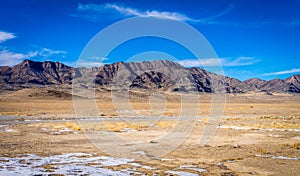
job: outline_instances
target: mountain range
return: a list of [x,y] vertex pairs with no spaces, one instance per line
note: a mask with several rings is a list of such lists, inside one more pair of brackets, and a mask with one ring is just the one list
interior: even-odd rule
[[219,87],[223,88],[225,92],[230,93],[264,92],[269,93],[279,92],[280,93],[300,93],[300,75],[294,75],[283,80],[279,79],[274,79],[269,81],[253,78],[243,81],[233,78],[216,74],[197,67],[190,68],[186,68],[175,62],[164,60],[137,62],[119,62],[98,67],[87,68],[83,67],[71,67],[59,62],[50,62],[52,61],[38,62],[29,60],[25,60],[19,64],[12,67],[4,66],[0,66],[0,90],[18,90],[23,88],[53,86],[71,86],[74,81],[84,84],[85,81],[90,79],[96,87],[111,89],[124,86],[131,89],[158,89],[164,91],[181,91],[186,92],[193,91],[211,93],[217,92]]

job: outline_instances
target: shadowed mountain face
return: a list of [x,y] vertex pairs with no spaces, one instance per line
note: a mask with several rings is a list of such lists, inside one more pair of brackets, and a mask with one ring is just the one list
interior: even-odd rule
[[161,60],[148,62],[135,62],[127,63],[119,62],[112,64],[108,64],[100,67],[88,68],[76,68],[70,67],[58,62],[52,62],[48,61],[42,62],[38,62],[26,60],[21,63],[12,67],[4,66],[0,67],[0,84],[2,90],[14,90],[31,87],[42,86],[62,86],[71,85],[73,80],[80,80],[80,84],[86,84],[88,79],[97,87],[114,88],[123,86],[129,89],[147,89],[149,90],[156,89],[164,91],[180,91],[187,92],[194,91],[212,93],[221,88],[223,92],[232,93],[261,92],[269,92],[300,93],[300,75],[294,75],[284,80],[274,79],[269,81],[253,78],[242,82],[236,79],[220,75],[198,68],[185,68],[178,64],[170,61]]
[[14,86],[31,85],[29,84],[38,85],[50,85],[67,84],[71,84],[72,76],[74,72],[74,68],[70,67],[58,62],[48,62],[50,61],[42,62],[37,62],[26,60],[21,63],[15,66],[11,67],[0,67],[0,80],[1,84],[8,85],[14,87]]
[[166,75],[160,72],[151,71],[149,72],[145,72],[139,76],[138,76],[133,80],[131,85],[129,86],[132,88],[152,89],[166,89],[174,85],[174,82]]

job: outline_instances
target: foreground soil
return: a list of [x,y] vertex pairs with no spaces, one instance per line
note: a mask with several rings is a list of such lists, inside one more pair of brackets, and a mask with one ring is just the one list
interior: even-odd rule
[[[146,153],[142,151],[138,151],[142,158],[134,160],[134,164],[130,162],[106,166],[100,166],[114,171],[135,170],[135,174],[139,173],[151,175],[178,175],[185,173],[204,175],[297,175],[300,171],[300,96],[277,94],[273,95],[257,94],[227,95],[223,118],[217,123],[215,133],[206,145],[199,145],[199,139],[204,129],[209,123],[211,109],[211,95],[206,94],[200,95],[199,112],[194,124],[190,120],[174,121],[180,113],[180,97],[176,94],[165,94],[166,100],[165,107],[161,113],[157,114],[151,107],[156,106],[149,103],[149,95],[142,92],[133,92],[130,99],[132,107],[145,118],[136,122],[121,122],[110,120],[120,117],[110,98],[110,93],[103,91],[97,92],[97,104],[100,110],[93,116],[110,119],[99,124],[88,123],[82,124],[76,119],[72,101],[68,91],[60,92],[49,91],[42,89],[26,89],[15,92],[5,92],[0,97],[0,111],[1,115],[0,126],[0,156],[2,163],[9,162],[9,158],[20,158],[20,156],[34,154],[41,157],[54,156],[69,153],[81,153],[92,154],[85,157],[105,156],[109,155],[98,148],[89,140],[86,134],[90,132],[97,133],[113,133],[121,136],[131,141],[136,140],[143,140],[148,144],[160,145],[154,141],[164,132],[168,133],[177,122],[194,130],[179,146],[164,155],[146,160],[142,159]],[[53,165],[45,164],[40,166],[49,174],[56,173]],[[170,117],[150,124],[146,117],[158,116]],[[0,164],[0,172],[8,168]],[[107,140],[107,145],[115,145],[112,141]],[[93,163],[86,163],[86,165],[93,165]]]

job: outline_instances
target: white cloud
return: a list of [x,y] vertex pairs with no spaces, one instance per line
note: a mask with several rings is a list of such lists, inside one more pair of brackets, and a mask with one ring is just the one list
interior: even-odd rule
[[[216,14],[210,14],[206,16],[199,18],[193,18],[178,12],[173,12],[153,10],[143,10],[114,3],[110,3],[100,4],[88,3],[90,4],[79,4],[77,8],[78,13],[72,14],[69,16],[84,18],[93,21],[102,20],[103,16],[107,16],[114,17],[111,13],[117,13],[120,15],[127,17],[133,16],[144,17],[151,17],[163,19],[168,19],[180,21],[187,21],[199,23],[203,24],[218,25],[222,25],[239,26],[241,23],[234,22],[218,21],[217,19],[230,13],[234,8],[234,4],[229,4],[224,10],[219,12],[215,11],[212,12]],[[294,21],[283,22],[273,21],[260,21],[253,23],[244,23],[243,26],[253,27],[257,26],[258,27],[262,25],[277,25],[300,26],[300,20],[296,20]],[[111,14],[106,14],[104,13],[109,13]]]
[[251,65],[260,61],[260,60],[253,57],[239,57],[234,59],[230,58],[215,58],[199,59],[190,59],[178,61],[178,63],[186,67],[197,67],[206,66],[204,67],[213,66],[242,66]]
[[96,56],[94,57],[90,57],[87,59],[86,60],[82,59],[78,61],[76,66],[79,67],[99,67],[105,64],[108,64],[106,63],[102,63],[107,60],[109,59],[105,57],[100,57]]
[[233,60],[229,59],[223,59],[222,61],[222,65],[225,66],[241,66],[252,65],[260,61],[260,60],[253,57],[245,57],[241,56],[243,57],[239,57]]
[[126,16],[130,16],[147,17],[151,17],[163,19],[167,19],[181,21],[192,21],[192,19],[182,14],[181,14],[174,12],[159,11],[153,10],[140,11],[136,9],[127,7],[120,6],[115,4],[106,4],[106,8],[109,8],[117,11]]
[[[129,7],[128,7],[123,6],[115,4],[107,3],[105,4],[79,4],[77,10],[81,12],[97,12],[95,13],[103,12],[107,12],[108,10],[112,10],[116,12],[117,12],[123,16],[130,17],[130,16],[147,17],[151,17],[163,19],[167,19],[181,21],[194,21],[193,19],[185,15],[175,12],[160,11],[154,10],[148,10],[144,11]],[[95,21],[95,16],[94,16],[90,14],[80,14],[82,15],[76,14],[71,16],[80,16],[90,18]]]
[[29,52],[25,54],[21,53],[16,53],[9,51],[5,49],[1,51],[0,52],[0,64],[4,66],[12,66],[17,64],[21,62],[22,60],[31,58],[37,56],[38,52],[37,51],[33,52]]
[[268,73],[263,74],[264,76],[279,75],[287,74],[294,73],[299,73],[300,72],[300,68],[293,68],[293,69],[281,71]]
[[96,21],[103,18],[103,16],[116,17],[116,15],[112,15],[112,13],[116,14],[120,17],[130,17],[134,16],[141,17],[150,17],[162,19],[167,19],[180,21],[193,22],[205,24],[210,24],[233,25],[238,25],[235,23],[230,22],[214,21],[214,20],[227,14],[233,9],[233,5],[231,4],[225,9],[219,13],[213,14],[209,16],[198,19],[193,18],[181,13],[175,12],[164,11],[152,10],[143,10],[122,5],[114,3],[96,4],[90,3],[88,4],[79,4],[77,9],[77,13],[71,15],[71,16],[84,18],[91,21]]
[[51,56],[56,55],[64,55],[68,53],[66,51],[58,50],[54,50],[47,48],[42,48],[38,53],[38,55],[44,57],[46,59]]
[[[38,50],[26,53],[19,53],[10,51],[3,46],[0,46],[0,65],[8,66],[12,66],[17,64],[21,62],[21,61],[25,59],[29,59],[35,57],[40,57],[43,59],[47,59],[50,57],[54,55],[64,57],[65,53],[66,54],[68,53],[66,51],[47,49],[49,48],[42,48]],[[0,31],[0,43],[1,43],[14,38],[17,37],[12,33],[11,33]]]
[[87,68],[94,67],[99,67],[104,65],[108,63],[98,62],[84,61],[79,61],[78,63],[77,61],[76,67],[89,67]]
[[177,62],[185,67],[196,67],[205,66],[218,65],[218,63],[220,63],[219,59],[217,58],[211,58],[207,59],[188,59],[179,61]]
[[0,43],[1,43],[14,38],[17,37],[12,33],[11,33],[0,31]]
[[98,62],[102,62],[106,60],[107,60],[109,59],[105,57],[93,56],[95,57],[90,57],[89,60],[98,61]]
[[38,57],[41,57],[41,59],[49,59],[51,56],[56,55],[64,57],[63,56],[67,53],[64,51],[56,50],[52,50],[47,48],[43,48],[37,51],[33,51],[26,53],[18,53],[10,51],[6,49],[1,50],[0,53],[0,65],[7,66],[12,66],[18,64],[24,60],[26,59],[30,59]]

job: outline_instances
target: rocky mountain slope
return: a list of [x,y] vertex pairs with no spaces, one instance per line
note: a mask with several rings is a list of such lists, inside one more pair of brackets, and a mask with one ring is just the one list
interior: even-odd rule
[[2,90],[15,90],[29,87],[44,86],[71,86],[73,82],[78,82],[82,85],[91,83],[97,87],[104,87],[110,89],[122,88],[129,89],[158,89],[164,91],[176,91],[187,92],[194,91],[211,93],[220,91],[230,93],[263,92],[273,93],[273,92],[296,93],[300,93],[300,75],[294,75],[284,80],[276,79],[267,81],[255,78],[243,81],[209,72],[200,68],[186,68],[174,62],[163,60],[125,63],[121,62],[114,63],[92,68],[76,68],[70,67],[58,62],[52,62],[48,61],[42,62],[37,62],[29,60],[25,60],[19,64],[12,67],[4,66],[0,66],[0,85]]

